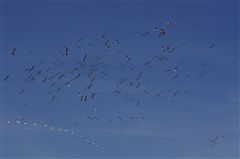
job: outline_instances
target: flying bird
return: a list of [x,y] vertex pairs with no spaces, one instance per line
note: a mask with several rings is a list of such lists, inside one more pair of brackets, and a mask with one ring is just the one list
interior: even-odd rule
[[167,22],[167,25],[170,26],[170,22]]
[[186,75],[188,76],[184,77],[184,79],[188,78],[190,75]]
[[30,53],[29,51],[27,55],[31,54],[32,52],[31,50]]
[[235,61],[233,61],[229,64],[231,65],[235,63]]
[[119,44],[119,42],[116,38],[115,41],[115,43]]
[[199,77],[201,77],[205,75],[205,73],[203,73],[198,76]]
[[162,46],[162,51],[166,52],[165,51],[165,47],[163,46]]
[[187,42],[180,44],[180,46],[183,46],[187,44]]
[[153,30],[155,33],[157,30],[156,26]]
[[85,95],[84,100],[87,101],[87,96],[86,97]]
[[169,50],[169,46],[167,45],[165,45],[166,49]]
[[95,96],[95,93],[88,92],[91,94],[92,98]]
[[169,72],[173,69],[169,69],[164,72]]
[[12,52],[12,56],[13,55],[15,54],[16,48],[14,48]]
[[85,54],[83,60],[84,62],[86,60],[87,54]]
[[176,49],[174,48],[172,49],[167,53],[170,53],[174,51]]
[[160,38],[161,35],[165,35],[165,32],[162,28],[161,31],[159,35]]
[[216,44],[212,44],[209,48],[210,49],[214,47],[215,45]]
[[39,70],[37,74],[39,75],[41,72],[41,70]]
[[22,89],[20,93],[21,95],[23,93],[25,89]]
[[9,78],[9,75],[8,75],[3,79],[6,80]]
[[204,63],[199,66],[204,66],[208,63]]
[[129,56],[126,55],[126,59],[130,61],[131,59],[130,60]]
[[144,36],[148,34],[150,32],[146,32],[141,35]]
[[68,55],[69,54],[68,49],[67,47],[66,49],[66,55]]
[[117,52],[120,53],[124,50],[122,49]]
[[111,122],[113,120],[111,120],[107,118],[105,118],[106,120]]
[[175,79],[178,75],[176,75],[171,79]]
[[101,38],[103,39],[105,36],[105,34],[103,34]]
[[105,42],[105,46],[109,48],[111,47],[106,43]]

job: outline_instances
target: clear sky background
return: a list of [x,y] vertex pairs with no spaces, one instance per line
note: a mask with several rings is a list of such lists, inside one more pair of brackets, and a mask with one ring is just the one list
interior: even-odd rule
[[[207,1],[203,2],[191,1],[176,2],[176,1],[155,2],[139,1],[100,1],[67,1],[1,1],[1,158],[137,158],[239,158],[239,1]],[[165,30],[165,35],[159,36],[161,29]],[[169,27],[166,22],[171,22]],[[157,32],[153,31],[156,26]],[[168,51],[166,45],[170,46]]]

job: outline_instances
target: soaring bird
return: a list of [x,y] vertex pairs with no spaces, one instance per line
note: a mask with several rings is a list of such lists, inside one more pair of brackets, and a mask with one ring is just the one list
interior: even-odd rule
[[31,50],[27,55],[31,54],[32,52]]
[[95,93],[92,93],[90,92],[92,99],[95,95]]
[[68,49],[67,47],[66,49],[66,55],[68,55],[69,54]]
[[176,49],[174,48],[172,49],[167,53],[170,53],[174,51]]
[[209,48],[210,49],[214,47],[215,45],[216,44],[212,44]]
[[156,26],[153,30],[155,33],[157,30]]
[[115,41],[115,43],[119,44],[119,42],[116,38]]
[[187,42],[180,44],[180,46],[183,46],[187,44]]
[[159,35],[159,36],[164,35],[165,35],[165,32],[162,28],[161,31]]
[[204,63],[199,66],[204,66],[208,63]]
[[146,32],[141,35],[144,36],[148,34],[150,32]]
[[235,63],[235,61],[233,61],[229,64],[231,65]]
[[105,36],[105,34],[103,34],[101,38],[103,39]]
[[165,45],[166,49],[169,50],[169,46],[167,45]]
[[87,101],[87,96],[86,97],[85,95],[84,100]]
[[13,55],[15,54],[16,48],[14,48],[12,52],[12,56]]
[[86,60],[87,54],[85,54],[83,60],[84,62]]
[[9,78],[9,75],[8,75],[3,79],[6,80]]
[[178,75],[176,75],[171,79],[175,79]]
[[165,47],[163,46],[162,46],[162,51],[166,52],[165,51]]
[[105,42],[105,46],[109,48],[111,47],[106,43]]
[[197,77],[201,77],[206,74],[204,73],[201,74]]
[[126,55],[126,59],[130,61],[131,59],[130,60],[129,56]]
[[170,22],[167,22],[167,25],[170,26]]
[[25,89],[22,89],[20,93],[21,95],[23,93]]

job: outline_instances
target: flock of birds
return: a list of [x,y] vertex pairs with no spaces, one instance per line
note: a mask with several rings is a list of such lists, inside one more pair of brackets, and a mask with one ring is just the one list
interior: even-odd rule
[[[164,78],[174,84],[179,82],[179,80],[192,80],[205,76],[204,68],[202,72],[194,73],[183,70],[181,66],[185,63],[185,60],[179,61],[173,56],[169,56],[180,48],[186,46],[187,42],[180,43],[179,46],[173,47],[167,44],[162,45],[154,56],[139,64],[135,64],[139,61],[134,54],[130,54],[122,48],[120,39],[110,39],[107,34],[103,34],[93,42],[87,42],[84,37],[80,38],[74,46],[80,50],[87,47],[92,48],[97,46],[108,49],[108,53],[96,55],[90,52],[82,54],[81,56],[73,57],[73,53],[71,47],[63,46],[59,53],[61,54],[46,54],[45,58],[36,63],[24,68],[19,69],[25,83],[22,87],[18,94],[22,97],[25,93],[30,94],[34,91],[40,98],[44,98],[55,104],[70,100],[74,97],[78,102],[88,107],[94,112],[100,109],[102,103],[98,103],[98,99],[103,96],[105,89],[119,99],[119,103],[134,106],[140,106],[144,103],[153,101],[156,102],[166,101],[167,102],[181,94],[184,95],[188,94],[197,87],[194,85],[187,88],[166,88],[154,83],[148,82],[149,74],[156,69],[160,70],[161,78],[156,77],[157,80]],[[88,144],[97,148],[100,146],[77,132],[61,128],[57,128],[46,123],[34,122],[28,121],[25,117],[14,119],[10,118],[15,114],[9,111],[13,108],[31,107],[31,97],[22,99],[25,100],[17,107],[7,103],[8,118],[7,125],[16,124],[31,125],[35,127],[39,126],[43,126],[53,131],[61,131],[81,138]],[[129,120],[145,120],[145,116],[141,114],[125,116],[116,115],[115,117],[102,117],[85,114],[85,120],[90,120],[111,122]],[[148,31],[138,36],[143,38],[153,33],[161,38],[167,35],[168,29],[159,29],[155,26],[152,31]],[[11,79],[17,78],[12,74],[4,76],[4,82],[11,82]],[[203,61],[194,67],[202,68],[207,67],[207,62]],[[16,47],[12,51],[12,58],[19,53]],[[218,137],[211,141],[212,145],[206,147],[212,147],[217,143]],[[75,117],[76,111],[68,114],[71,117]],[[213,49],[216,44],[211,44],[208,49]],[[29,51],[26,56],[32,56],[33,51]],[[175,61],[176,65],[172,66],[169,61]],[[167,109],[169,104],[163,105],[163,109]],[[79,125],[78,121],[73,121],[73,125]],[[166,28],[170,28],[170,22],[167,22]],[[112,59],[117,60],[117,66],[115,62],[111,62]],[[24,87],[29,84],[32,87]],[[107,81],[110,79],[109,83],[102,81]],[[63,110],[68,107],[62,107]],[[116,51],[111,51],[111,49]]]
[[240,135],[240,132],[239,134],[233,133],[232,134],[228,133],[227,134],[223,134],[223,135],[216,136],[212,139],[211,139],[209,144],[205,146],[208,147],[216,147],[216,146],[219,142],[221,139],[226,138],[233,136],[235,136]]

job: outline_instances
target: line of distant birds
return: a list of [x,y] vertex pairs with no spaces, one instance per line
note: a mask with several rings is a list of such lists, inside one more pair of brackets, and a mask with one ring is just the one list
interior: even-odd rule
[[99,148],[99,145],[93,142],[86,137],[84,137],[78,133],[74,131],[71,131],[67,129],[58,128],[51,126],[49,126],[49,125],[45,123],[46,124],[40,124],[36,122],[31,123],[31,124],[24,120],[23,118],[22,120],[18,119],[14,120],[16,121],[12,120],[8,120],[7,122],[9,126],[9,124],[13,124],[15,123],[19,124],[23,123],[23,125],[31,125],[35,127],[38,126],[45,126],[43,127],[48,128],[52,131],[56,130],[54,131],[56,131],[68,133],[72,135],[76,135],[77,137],[81,138],[89,145],[91,145],[95,147],[95,148]]
[[216,136],[212,139],[210,140],[210,144],[206,145],[206,147],[210,147],[210,148],[214,147],[218,144],[220,140],[227,137],[236,136],[238,135],[239,137],[240,133],[239,134],[235,133],[226,133],[228,134],[219,135],[221,136]]

